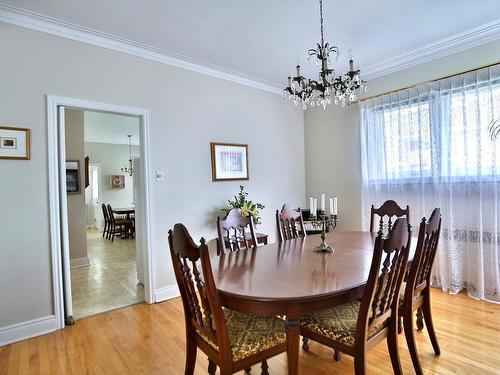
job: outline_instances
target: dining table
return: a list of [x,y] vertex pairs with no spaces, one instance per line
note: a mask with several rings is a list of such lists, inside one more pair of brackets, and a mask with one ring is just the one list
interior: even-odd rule
[[328,308],[334,307],[346,302],[353,298],[359,298],[367,281],[371,264],[376,234],[369,232],[351,232],[334,231],[326,234],[326,242],[333,248],[333,252],[316,252],[315,248],[321,241],[320,235],[313,235],[224,254],[211,258],[215,283],[223,306],[235,310],[256,315],[275,315],[284,317],[286,330],[287,346],[288,374],[293,375],[298,374],[299,344],[300,335],[299,318],[302,314],[312,313]]

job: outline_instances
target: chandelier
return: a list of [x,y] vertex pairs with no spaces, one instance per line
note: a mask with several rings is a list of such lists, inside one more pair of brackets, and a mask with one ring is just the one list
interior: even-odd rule
[[127,135],[129,144],[129,152],[128,167],[122,167],[121,170],[122,172],[127,173],[131,176],[133,176],[134,171],[133,169],[133,165],[131,149],[131,139],[132,135]]
[[283,95],[294,102],[295,106],[301,102],[305,110],[308,105],[312,107],[317,106],[321,106],[325,109],[327,104],[335,103],[343,106],[357,101],[359,93],[367,90],[366,82],[360,78],[360,69],[354,69],[354,63],[349,50],[349,71],[343,75],[336,75],[335,70],[329,67],[331,60],[330,54],[334,55],[336,60],[339,55],[338,47],[324,42],[323,11],[323,0],[320,0],[319,4],[320,8],[320,19],[321,41],[316,47],[308,50],[308,57],[309,63],[313,58],[316,62],[316,65],[321,66],[321,70],[318,75],[318,80],[308,79],[301,75],[300,65],[296,65],[296,77],[288,76],[288,86],[283,89]]

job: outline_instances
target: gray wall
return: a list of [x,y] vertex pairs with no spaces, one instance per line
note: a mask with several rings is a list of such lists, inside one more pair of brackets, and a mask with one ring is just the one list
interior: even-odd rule
[[[101,203],[111,204],[113,208],[118,207],[130,207],[134,199],[133,194],[133,178],[127,173],[121,172],[121,167],[128,165],[129,151],[129,145],[85,142],[85,154],[89,157],[90,163],[96,163],[100,164],[102,182],[101,180],[101,190],[100,195]],[[125,189],[110,189],[110,175],[124,175],[125,179]],[[139,157],[140,153],[139,146],[132,146],[132,158]]]
[[32,128],[32,156],[30,161],[0,161],[1,176],[0,195],[2,201],[0,267],[0,327],[53,314],[49,233],[46,100],[45,94],[65,96],[149,109],[151,117],[150,141],[151,171],[164,170],[166,175],[165,181],[157,182],[151,174],[151,225],[157,288],[175,284],[167,244],[167,231],[177,222],[185,223],[197,241],[202,236],[215,237],[215,218],[219,211],[237,191],[239,182],[212,182],[209,141],[221,141],[249,144],[250,181],[244,183],[252,198],[266,205],[262,217],[263,225],[257,230],[271,234],[271,242],[275,237],[274,211],[285,201],[303,206],[305,194],[303,112],[280,96],[204,75],[149,61],[136,57],[5,24],[0,22],[0,124]]
[[65,128],[66,150],[66,160],[79,161],[80,173],[80,192],[67,194],[68,225],[70,260],[87,258],[87,212],[85,204],[85,185],[84,160],[85,156],[84,145],[84,112],[79,110],[73,110],[67,109],[65,112]]
[[[317,196],[322,192],[336,194],[339,198],[340,229],[361,230],[363,221],[361,215],[361,190],[362,182],[360,166],[360,142],[359,127],[360,117],[358,104],[343,108],[339,106],[331,105],[325,110],[320,108],[308,109],[305,113],[304,127],[305,131],[306,191],[308,196],[312,194]],[[368,81],[369,89],[368,96],[379,94],[424,82],[484,65],[500,62],[500,41],[496,41],[446,57],[442,58],[376,79]],[[365,222],[369,223],[369,217]]]

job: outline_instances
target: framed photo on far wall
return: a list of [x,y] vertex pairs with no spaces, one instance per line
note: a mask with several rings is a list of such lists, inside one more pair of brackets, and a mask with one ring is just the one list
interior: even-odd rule
[[248,145],[242,144],[216,143],[212,141],[211,146],[212,178],[213,181],[226,181],[247,180],[249,179],[248,166]]
[[0,159],[5,159],[30,160],[30,129],[0,126]]
[[123,175],[111,175],[110,178],[110,189],[116,190],[117,189],[124,189],[125,187],[125,176]]

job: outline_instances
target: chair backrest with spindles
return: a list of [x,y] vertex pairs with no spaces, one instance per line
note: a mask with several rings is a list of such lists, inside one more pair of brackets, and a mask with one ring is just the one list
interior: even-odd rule
[[356,340],[364,340],[375,327],[386,326],[382,329],[388,329],[387,326],[389,319],[393,319],[392,323],[397,324],[398,313],[399,295],[402,282],[406,271],[411,241],[411,229],[405,218],[398,218],[392,227],[387,237],[384,238],[380,231],[375,241],[373,257],[367,284],[364,288],[357,324],[356,333]]
[[302,214],[301,209],[295,209],[285,204],[280,211],[276,209],[276,218],[278,237],[278,241],[280,242],[306,236]]
[[200,241],[200,246],[196,245],[184,225],[176,224],[173,229],[169,231],[169,246],[175,274],[183,304],[186,328],[190,332],[200,335],[205,341],[208,339],[217,344],[220,353],[231,357],[228,332],[221,304],[214,280],[210,261],[209,250],[203,237]]
[[[371,211],[370,232],[379,231],[384,232],[384,227],[387,226],[386,234],[390,231],[393,225],[393,218],[396,217],[396,218],[405,217],[408,223],[410,222],[410,213],[408,204],[405,209],[401,208],[394,200],[386,200],[379,208],[375,208],[373,204],[371,207]],[[375,229],[375,215],[379,216],[378,227],[379,228]],[[384,220],[387,219],[387,222]]]
[[425,218],[422,219],[419,230],[418,239],[415,255],[412,261],[407,281],[404,301],[410,301],[419,296],[424,289],[430,286],[430,277],[433,264],[437,250],[439,241],[441,225],[441,214],[439,208],[435,208],[427,223]]
[[109,224],[109,217],[108,210],[106,206],[106,204],[102,203],[101,207],[102,207],[103,216],[104,218],[105,224]]
[[[252,246],[256,246],[257,242],[252,217],[244,217],[237,208],[233,208],[227,213],[226,217],[222,219],[218,216],[217,221],[217,228],[218,236],[217,240],[218,254],[227,252],[228,251],[237,251],[243,249],[247,249]],[[251,241],[251,245],[249,245],[249,240]]]

